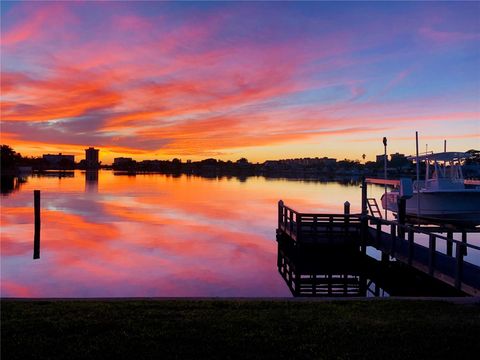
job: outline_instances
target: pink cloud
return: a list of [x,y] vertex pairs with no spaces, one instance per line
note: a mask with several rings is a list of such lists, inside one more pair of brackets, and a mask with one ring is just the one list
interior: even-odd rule
[[456,43],[468,41],[472,41],[480,39],[480,33],[471,33],[451,31],[444,31],[435,29],[432,27],[423,27],[419,29],[419,34],[427,40],[432,41],[438,44],[445,45],[450,45]]

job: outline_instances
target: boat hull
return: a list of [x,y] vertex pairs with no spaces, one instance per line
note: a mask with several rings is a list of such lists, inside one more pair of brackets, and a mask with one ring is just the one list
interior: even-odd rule
[[[476,189],[466,189],[462,191],[434,191],[414,193],[413,197],[406,201],[406,216],[411,219],[417,218],[425,222],[460,225],[467,226],[475,226],[480,225],[480,192]],[[398,192],[389,192],[386,197],[382,197],[382,207],[397,214],[398,210],[397,200],[398,198]]]

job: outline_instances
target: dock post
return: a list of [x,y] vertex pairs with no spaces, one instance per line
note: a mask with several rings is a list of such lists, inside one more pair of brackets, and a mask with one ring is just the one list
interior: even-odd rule
[[458,243],[457,241],[456,246],[456,262],[455,283],[455,287],[460,290],[461,290],[461,283],[463,275],[463,251],[464,244],[462,243]]
[[436,239],[436,238],[434,234],[430,234],[429,239],[429,275],[433,277],[435,265]]
[[377,248],[380,248],[381,243],[382,231],[382,226],[380,222],[377,222],[376,225],[376,244]]
[[39,259],[40,257],[40,228],[41,224],[40,211],[40,190],[34,190],[34,248],[33,259]]
[[396,238],[398,230],[393,222],[390,227],[391,242],[390,253],[391,256],[394,256],[396,248]]
[[469,255],[467,253],[467,246],[465,246],[467,243],[467,233],[466,231],[462,231],[462,243],[466,244],[465,245],[461,244],[463,245],[462,247],[463,251],[463,255],[465,256]]
[[414,233],[413,229],[409,228],[408,231],[408,265],[412,265],[412,263],[414,252]]
[[350,203],[347,201],[345,201],[344,206],[344,216],[345,232],[347,237],[349,233],[349,223],[350,217],[349,219],[350,209]]
[[362,197],[361,201],[362,209],[361,214],[362,212],[362,216],[366,216],[368,214],[367,205],[367,187],[365,178],[363,175],[362,180],[362,186],[361,184],[362,192]]
[[302,233],[302,218],[301,214],[297,213],[296,216],[296,237],[298,245],[301,241]]
[[367,186],[365,178],[363,175],[362,179],[362,183],[361,188],[362,188],[361,207],[361,222],[360,226],[361,238],[361,251],[365,253],[366,251],[367,232],[368,228],[368,221],[367,217],[368,213],[367,206]]
[[283,210],[284,204],[283,200],[280,200],[278,203],[278,229],[281,229],[281,225],[283,221]]
[[364,216],[363,218],[362,216],[360,225],[361,231],[361,240],[360,249],[363,254],[366,254],[367,243],[368,229],[368,225],[367,221],[368,221]]
[[406,199],[401,198],[399,197],[397,202],[398,210],[398,221],[399,225],[398,230],[398,234],[399,238],[404,239],[405,239],[405,229],[404,229],[406,214]]
[[452,231],[448,231],[447,234],[447,240],[446,251],[448,256],[452,256],[453,250],[453,241],[452,243],[453,237],[453,233]]

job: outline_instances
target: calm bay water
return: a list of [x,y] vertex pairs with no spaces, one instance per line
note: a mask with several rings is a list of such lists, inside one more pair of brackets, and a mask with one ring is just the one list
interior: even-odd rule
[[[76,170],[73,177],[31,177],[14,192],[2,197],[1,224],[1,295],[5,297],[140,297],[215,296],[277,297],[292,296],[288,288],[277,270],[277,244],[275,240],[275,231],[277,223],[277,203],[279,199],[299,211],[337,213],[343,212],[343,204],[347,199],[351,204],[351,213],[360,212],[360,184],[350,183],[299,181],[251,177],[243,181],[233,178],[210,179],[195,177],[152,174],[131,176],[117,175],[110,171],[100,171],[96,177]],[[42,195],[41,259],[32,261],[33,231],[33,189],[41,189]],[[384,190],[380,187],[369,187],[369,194],[378,198]]]

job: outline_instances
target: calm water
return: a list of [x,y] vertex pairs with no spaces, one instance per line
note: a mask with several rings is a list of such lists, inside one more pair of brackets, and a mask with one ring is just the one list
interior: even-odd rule
[[[300,211],[342,213],[345,200],[351,202],[351,213],[360,212],[360,189],[358,184],[325,183],[309,181],[273,180],[252,177],[242,181],[235,178],[210,179],[184,176],[176,177],[155,174],[131,176],[117,175],[109,171],[100,171],[97,177],[76,170],[72,177],[31,177],[14,192],[2,197],[1,224],[1,295],[5,297],[82,297],[219,296],[274,297],[292,296],[277,269],[277,244],[275,240],[278,200],[283,199],[286,204]],[[33,189],[40,189],[42,193],[41,259],[32,261],[33,231]],[[383,191],[382,187],[369,187],[369,193],[378,197]]]

